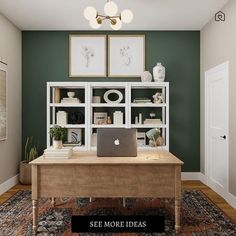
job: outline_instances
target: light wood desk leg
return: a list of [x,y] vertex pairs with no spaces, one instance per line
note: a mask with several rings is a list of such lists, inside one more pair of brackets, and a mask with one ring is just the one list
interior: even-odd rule
[[38,202],[37,200],[33,200],[32,202],[33,208],[33,233],[36,234],[37,234],[38,224]]
[[37,234],[38,224],[38,166],[36,165],[32,165],[32,198],[33,222],[33,233],[36,234]]
[[181,211],[181,166],[176,166],[175,169],[175,228],[176,234],[180,233],[181,225],[180,226],[180,221],[181,215],[180,217]]
[[51,203],[52,207],[55,207],[55,198],[53,196],[51,199]]
[[126,198],[123,198],[123,206],[125,209],[126,205]]

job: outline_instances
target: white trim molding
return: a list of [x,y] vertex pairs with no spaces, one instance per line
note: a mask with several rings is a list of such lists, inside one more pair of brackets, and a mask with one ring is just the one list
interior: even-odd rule
[[17,184],[18,184],[19,180],[19,174],[16,175],[2,183],[1,185],[0,183],[0,195],[4,193]]
[[205,175],[203,173],[199,172],[182,172],[181,175],[181,179],[184,180],[197,180],[203,182],[204,184],[206,183],[205,179]]
[[236,197],[230,193],[227,193],[226,199],[225,199],[228,203],[230,205],[234,208],[236,209]]

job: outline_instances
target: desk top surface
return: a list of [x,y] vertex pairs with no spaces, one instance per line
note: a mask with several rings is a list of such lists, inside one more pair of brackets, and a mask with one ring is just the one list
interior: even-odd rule
[[112,164],[130,164],[128,165],[135,164],[147,164],[170,165],[181,165],[184,163],[176,157],[171,153],[167,151],[142,151],[138,152],[138,156],[136,157],[97,157],[96,152],[86,151],[88,152],[82,151],[80,152],[75,152],[72,157],[68,159],[56,158],[48,158],[46,159],[42,156],[29,163],[31,164],[38,165],[61,164],[93,164],[91,165],[100,164],[104,164],[102,165],[109,164],[107,165]]

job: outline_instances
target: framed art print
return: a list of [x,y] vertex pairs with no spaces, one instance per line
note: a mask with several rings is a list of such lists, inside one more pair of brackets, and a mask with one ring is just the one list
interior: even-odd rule
[[109,58],[108,77],[140,77],[145,69],[145,35],[110,35],[108,40],[109,46],[109,50],[108,54]]
[[1,67],[1,62],[0,64],[0,141],[2,140],[6,140],[7,136],[7,87],[6,82],[7,84],[6,78],[7,80],[7,74],[6,70]]
[[106,76],[106,35],[70,35],[69,38],[69,77],[102,77]]
[[83,145],[82,144],[82,129],[68,129],[67,140],[69,144],[77,144],[79,146]]

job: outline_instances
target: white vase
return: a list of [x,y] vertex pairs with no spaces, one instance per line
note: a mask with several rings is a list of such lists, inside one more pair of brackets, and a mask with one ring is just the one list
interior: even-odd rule
[[61,149],[63,147],[62,142],[62,140],[53,140],[53,148],[56,149]]
[[144,82],[151,82],[152,80],[152,74],[148,71],[144,71],[141,76],[141,81]]
[[56,114],[56,119],[57,125],[58,125],[62,126],[67,125],[68,121],[68,113],[64,111],[58,111]]
[[70,98],[74,98],[75,94],[75,92],[67,92],[68,97]]
[[116,125],[122,125],[123,123],[123,112],[119,111],[115,111],[113,114],[113,124]]
[[157,63],[157,64],[153,69],[153,74],[155,83],[156,82],[163,82],[165,79],[165,69],[164,65],[163,67],[161,63]]

